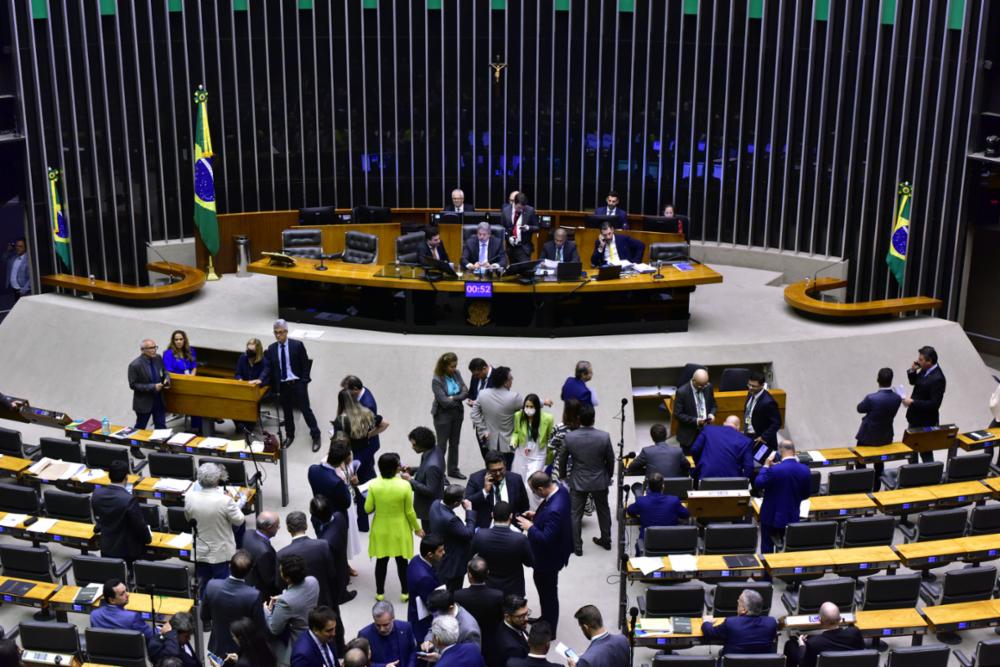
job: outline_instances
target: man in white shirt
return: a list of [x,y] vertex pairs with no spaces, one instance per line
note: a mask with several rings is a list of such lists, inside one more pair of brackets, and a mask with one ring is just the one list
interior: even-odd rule
[[475,210],[473,206],[465,203],[465,196],[463,190],[456,188],[451,193],[451,198],[452,204],[444,209],[447,212],[453,212],[461,214],[467,212],[474,212]]
[[232,526],[242,526],[246,520],[241,509],[247,500],[243,496],[238,503],[219,486],[227,472],[216,463],[206,462],[199,466],[197,476],[197,487],[190,490],[185,494],[184,516],[191,522],[197,536],[193,546],[197,559],[196,574],[200,583],[200,596],[203,596],[205,587],[210,579],[226,579],[229,575],[229,562],[237,550]]

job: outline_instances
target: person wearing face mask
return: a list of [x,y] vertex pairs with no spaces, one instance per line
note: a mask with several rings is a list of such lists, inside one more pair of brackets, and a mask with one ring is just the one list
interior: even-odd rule
[[532,393],[525,397],[521,410],[517,411],[514,416],[514,428],[510,443],[515,452],[511,470],[525,480],[534,472],[543,469],[550,459],[548,446],[554,427],[554,418],[552,414],[542,411],[539,397]]
[[[235,379],[245,381],[252,386],[268,385],[270,381],[270,369],[269,364],[264,354],[264,349],[261,341],[255,337],[247,341],[245,351],[238,359],[235,372]],[[244,429],[251,430],[256,426],[253,422],[235,422],[238,433],[243,433]]]

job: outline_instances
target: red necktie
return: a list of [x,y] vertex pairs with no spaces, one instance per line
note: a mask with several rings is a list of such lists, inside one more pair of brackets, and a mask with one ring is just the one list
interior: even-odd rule
[[678,220],[678,230],[677,230],[679,234],[683,234],[683,224],[681,220]]

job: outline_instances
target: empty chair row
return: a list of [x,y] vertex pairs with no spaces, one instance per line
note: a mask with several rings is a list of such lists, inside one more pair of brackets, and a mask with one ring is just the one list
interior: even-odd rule
[[979,480],[987,477],[990,471],[991,453],[977,453],[951,457],[948,461],[946,470],[945,463],[940,461],[906,464],[896,468],[885,470],[881,478],[883,486],[888,489],[897,489],[936,485],[944,482],[948,483]]
[[[655,656],[651,667],[724,667],[785,667],[785,656],[779,653],[751,655],[729,654],[722,656],[720,663],[713,655],[693,655],[665,654]],[[885,665],[889,667],[946,667],[952,651],[946,646],[938,645],[893,648],[889,652]],[[880,663],[879,652],[874,650],[824,652],[820,654],[817,661],[817,667],[878,667]],[[979,666],[985,667],[996,663],[980,662]],[[963,663],[963,667],[973,667],[973,663]],[[956,650],[956,657],[960,654]]]

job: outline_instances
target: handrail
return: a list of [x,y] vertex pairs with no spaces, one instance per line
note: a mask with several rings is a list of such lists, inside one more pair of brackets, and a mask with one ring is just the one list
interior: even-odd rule
[[138,286],[103,280],[91,280],[87,277],[64,274],[44,275],[41,279],[43,285],[68,289],[129,301],[155,301],[173,299],[199,291],[206,282],[206,273],[198,268],[175,263],[155,262],[147,264],[147,270],[167,275],[181,277],[180,281],[158,286]]
[[816,296],[819,292],[846,287],[849,281],[843,279],[825,277],[814,280],[808,279],[787,285],[784,291],[785,302],[795,310],[816,315],[834,318],[859,318],[883,315],[893,315],[911,311],[933,310],[942,307],[942,301],[936,298],[921,296],[876,300],[852,303],[838,303],[819,300]]

